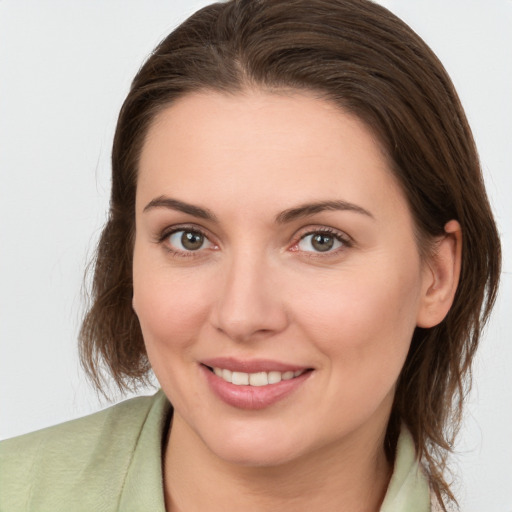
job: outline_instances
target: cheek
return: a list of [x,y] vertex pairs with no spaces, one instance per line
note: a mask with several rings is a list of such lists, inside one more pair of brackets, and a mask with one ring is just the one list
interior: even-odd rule
[[[381,377],[386,380],[398,375],[405,360],[415,327],[420,294],[419,274],[414,267],[401,272],[388,273],[384,272],[354,272],[345,274],[341,279],[323,283],[315,288],[309,287],[309,292],[297,305],[297,316],[309,339],[314,340],[318,347],[332,363],[342,365],[348,374],[357,382],[363,376]],[[295,297],[300,297],[301,293],[295,293]],[[393,275],[391,280],[385,275]]]
[[[391,408],[396,383],[406,359],[415,325],[415,315],[417,300],[417,289],[404,279],[399,279],[391,283],[373,278],[360,277],[354,280],[344,279],[344,285],[316,294],[308,300],[310,321],[303,325],[309,339],[314,341],[319,352],[323,353],[323,365],[325,380],[325,403],[330,405],[327,412],[332,418],[334,432],[342,425],[349,430],[372,416],[382,414],[386,416]],[[305,309],[302,316],[308,318]]]
[[192,406],[199,407],[200,399],[189,387],[190,378],[189,369],[194,359],[194,348],[207,315],[207,309],[203,285],[195,278],[177,275],[164,268],[157,272],[154,266],[151,273],[142,271],[147,267],[141,267],[140,271],[134,264],[134,305],[141,327],[148,357],[152,368],[160,384],[175,407],[183,411],[188,407],[182,397],[189,396]]
[[172,272],[169,268],[155,268],[134,257],[134,307],[139,320],[148,352],[166,350],[171,350],[186,346],[193,342],[207,315],[207,295],[205,291],[204,280],[198,278],[192,274]]

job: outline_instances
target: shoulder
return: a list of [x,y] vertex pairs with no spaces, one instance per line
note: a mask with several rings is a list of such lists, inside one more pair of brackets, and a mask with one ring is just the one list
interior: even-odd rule
[[[12,510],[45,509],[59,510],[59,500],[70,510],[84,510],[85,489],[97,489],[105,503],[114,502],[121,487],[142,429],[151,410],[162,396],[160,392],[152,397],[142,397],[131,399],[89,416],[4,441],[0,443],[0,510]],[[77,508],[73,508],[69,497],[81,501],[75,504]]]

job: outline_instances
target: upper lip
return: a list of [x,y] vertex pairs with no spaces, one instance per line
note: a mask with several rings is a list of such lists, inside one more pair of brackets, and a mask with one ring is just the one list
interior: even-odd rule
[[243,360],[231,357],[217,357],[215,358],[207,359],[200,361],[203,365],[213,368],[220,368],[238,372],[251,373],[277,371],[282,372],[304,370],[308,369],[310,367],[286,363],[273,360],[263,359],[257,359]]

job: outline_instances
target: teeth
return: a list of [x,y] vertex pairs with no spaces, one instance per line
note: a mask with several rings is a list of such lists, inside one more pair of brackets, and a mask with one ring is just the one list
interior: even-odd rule
[[264,386],[270,384],[275,384],[281,382],[281,380],[289,380],[301,375],[305,370],[290,371],[282,372],[276,371],[252,373],[238,372],[233,372],[229,370],[214,367],[213,370],[217,376],[230,383],[237,385]]
[[268,375],[267,372],[260,372],[258,373],[248,374],[249,376],[249,384],[252,386],[264,386],[268,384],[269,383],[268,379]]
[[282,377],[281,372],[275,371],[270,371],[272,372],[268,372],[268,383],[271,384],[279,383],[282,379]]
[[232,380],[231,382],[236,385],[249,385],[249,375],[248,373],[238,372],[232,372]]

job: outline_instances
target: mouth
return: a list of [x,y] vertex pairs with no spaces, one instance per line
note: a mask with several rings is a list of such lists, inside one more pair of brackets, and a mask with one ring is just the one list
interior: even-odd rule
[[290,370],[282,372],[274,370],[272,371],[263,371],[251,373],[238,371],[233,371],[225,368],[217,367],[212,367],[205,365],[207,369],[218,377],[231,384],[238,386],[248,386],[261,387],[275,384],[296,378],[309,371],[313,371],[310,369]]
[[226,404],[239,409],[252,410],[260,410],[283,400],[303,387],[315,369],[265,360],[242,361],[229,358],[216,358],[211,360],[201,362],[200,367],[212,392]]

